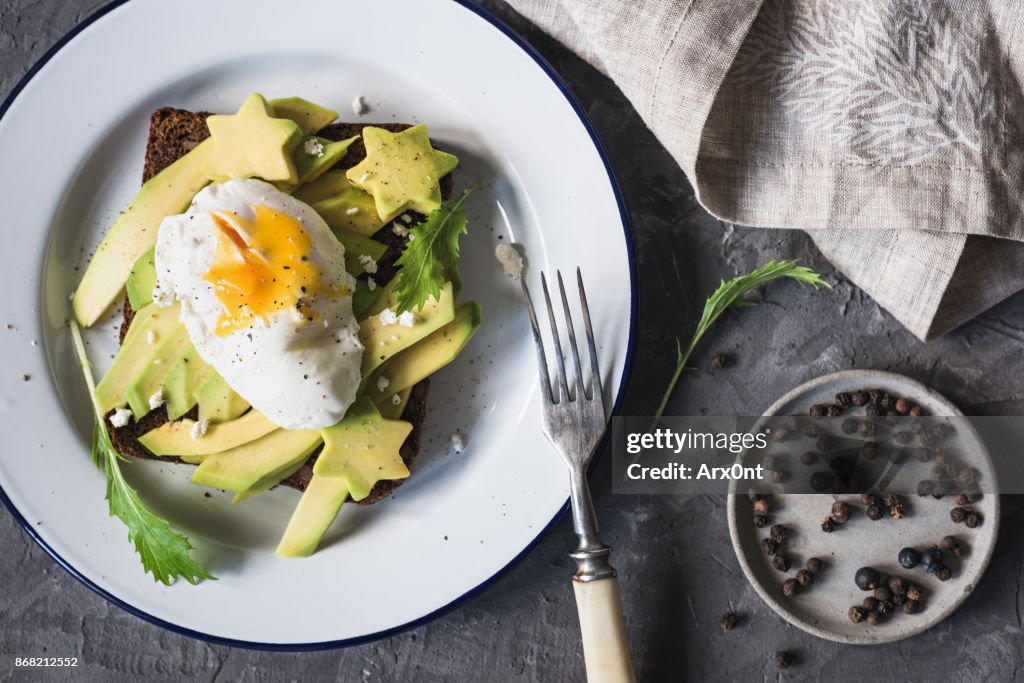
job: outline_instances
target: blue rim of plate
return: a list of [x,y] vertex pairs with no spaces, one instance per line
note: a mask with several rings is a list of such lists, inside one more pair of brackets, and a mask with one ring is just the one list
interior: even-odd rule
[[[421,626],[439,617],[481,593],[495,583],[531,552],[562,518],[569,506],[568,499],[538,535],[501,569],[459,597],[429,613],[409,622],[374,633],[347,639],[309,643],[281,644],[247,641],[216,636],[180,626],[145,612],[118,598],[85,576],[47,544],[23,516],[0,485],[0,500],[27,534],[65,570],[92,591],[124,610],[142,619],[172,632],[215,644],[264,651],[297,652],[335,649],[374,642]],[[583,108],[567,84],[547,60],[523,38],[503,21],[470,0],[452,0],[492,25],[529,55],[559,89],[575,112],[591,139],[605,167],[619,211],[625,235],[630,281],[630,318],[626,354],[618,392],[612,410],[612,417],[619,413],[629,380],[638,310],[637,264],[630,217],[622,193],[605,148]],[[130,0],[112,0],[75,26],[51,47],[19,80],[0,106],[0,119],[4,116],[19,94],[35,75],[70,41],[95,22]],[[609,437],[607,431],[598,449],[599,455],[607,448]]]

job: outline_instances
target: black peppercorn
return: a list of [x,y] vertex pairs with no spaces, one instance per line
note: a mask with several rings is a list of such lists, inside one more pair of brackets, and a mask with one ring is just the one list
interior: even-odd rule
[[920,603],[915,600],[909,600],[909,599],[902,603],[902,610],[904,614],[911,615],[918,613],[920,610]]
[[790,439],[792,435],[792,431],[785,426],[780,426],[775,428],[773,432],[773,437],[774,441],[779,442],[784,442]]
[[788,528],[782,525],[776,524],[771,527],[770,532],[770,538],[777,543],[781,544],[786,540],[789,531]]
[[763,528],[768,525],[770,521],[768,517],[763,515],[753,515],[753,521],[755,528]]
[[786,669],[792,664],[793,658],[790,652],[784,651],[779,651],[774,654],[773,658],[773,662],[776,667],[780,669]]
[[868,439],[873,437],[875,433],[875,424],[869,420],[860,420],[857,425],[857,434],[863,438]]
[[822,520],[821,525],[821,530],[826,533],[831,533],[835,531],[836,527],[836,524],[831,518],[827,517]]
[[882,618],[881,614],[877,611],[873,611],[868,613],[866,617],[866,622],[873,626],[878,624],[881,622]]
[[922,593],[921,589],[918,585],[914,584],[908,584],[906,588],[906,596],[909,601],[920,601],[922,597]]
[[866,617],[869,611],[860,606],[851,606],[848,611],[848,615],[851,621],[856,624],[862,622]]
[[982,521],[982,517],[979,512],[971,511],[966,516],[964,523],[968,528],[972,529],[976,528],[981,525]]
[[841,431],[845,434],[851,434],[858,430],[858,420],[852,417],[844,419],[840,426]]
[[905,594],[907,589],[907,583],[901,576],[891,576],[887,582],[887,585],[892,594],[898,595]]
[[768,500],[762,498],[758,500],[753,502],[753,510],[755,514],[768,516],[771,510],[771,506]]
[[845,501],[836,501],[832,504],[831,511],[831,519],[838,524],[845,524],[849,519],[851,512],[850,506]]
[[877,401],[878,406],[887,410],[894,409],[895,405],[895,398],[888,394],[882,394]]
[[863,600],[862,605],[864,609],[870,612],[877,611],[879,602],[878,599],[872,596],[868,596]]
[[841,409],[836,405],[826,407],[825,416],[829,418],[834,418],[839,417],[841,413]]
[[827,490],[831,487],[832,479],[829,475],[823,472],[814,472],[811,476],[809,480],[810,487],[817,492],[822,492]]
[[849,407],[852,403],[852,397],[850,393],[846,392],[841,392],[836,395],[835,400],[835,405],[842,407]]
[[963,549],[961,543],[956,537],[947,535],[941,539],[940,544],[939,543],[941,549],[951,552],[956,557],[962,557],[963,553]]
[[936,465],[931,467],[929,471],[929,478],[933,481],[940,481],[946,479],[947,473],[945,467],[940,465]]
[[973,468],[969,467],[965,467],[958,471],[955,478],[958,483],[965,486],[970,486],[975,482],[977,475],[977,471]]
[[719,353],[712,357],[710,363],[710,367],[715,370],[723,368],[727,362],[727,357],[724,353]]
[[776,554],[773,558],[772,563],[773,567],[779,571],[784,573],[789,571],[790,567],[790,562],[788,558],[781,554]]
[[950,510],[950,517],[953,522],[958,524],[963,522],[967,516],[967,512],[964,508],[960,507],[955,507]]
[[778,454],[769,454],[764,456],[763,461],[764,468],[770,469],[775,469],[784,465],[785,463],[785,458]]
[[936,572],[936,576],[939,580],[944,582],[949,580],[952,576],[952,570],[947,566],[941,566]]
[[903,503],[897,503],[889,507],[888,511],[890,515],[893,519],[903,519],[905,516],[905,508]]
[[762,548],[765,553],[770,556],[775,555],[778,551],[778,543],[769,538],[766,538],[761,541]]
[[956,431],[951,424],[945,422],[941,422],[934,425],[930,431],[931,436],[940,440],[950,437]]
[[906,600],[906,596],[903,594],[894,594],[891,600],[892,603],[897,607],[901,606]]
[[738,615],[734,612],[731,611],[724,613],[720,620],[720,625],[722,629],[727,631],[733,629],[737,623],[738,619]]
[[882,498],[882,503],[887,507],[891,507],[896,504],[900,503],[901,501],[898,495],[890,492],[883,495]]
[[818,427],[813,423],[807,423],[802,430],[803,435],[808,438],[816,438],[820,433]]
[[810,417],[815,418],[819,418],[825,416],[826,410],[826,406],[818,404],[811,406],[809,410]]
[[887,585],[882,585],[874,590],[873,595],[877,600],[882,601],[886,601],[891,600],[892,596],[892,592]]
[[[949,454],[945,451],[941,449],[935,449],[934,454],[936,465],[941,466],[946,466],[949,462],[950,458]],[[948,476],[948,470],[944,470],[943,473],[944,476]]]
[[851,405],[858,407],[865,405],[869,400],[867,393],[862,390],[858,390],[850,394],[851,401]]
[[923,409],[919,405],[915,405],[910,409],[908,414],[912,417],[920,417],[925,414]]
[[795,595],[799,592],[800,586],[796,579],[791,578],[783,582],[782,589],[783,594],[788,597]]
[[895,401],[894,408],[897,413],[901,415],[907,415],[910,411],[913,404],[905,398],[900,398]]
[[855,582],[859,589],[866,591],[873,590],[879,586],[881,578],[878,572],[873,567],[861,567],[855,574]]
[[885,393],[882,389],[872,389],[867,392],[869,400],[873,403],[877,403]]
[[962,506],[969,505],[971,501],[968,495],[964,493],[955,493],[952,498],[954,504],[958,506]]
[[884,410],[875,404],[869,404],[865,409],[865,415],[870,418],[878,417],[882,414],[884,414]]
[[814,573],[806,569],[798,570],[795,576],[797,581],[802,587],[806,587],[812,584],[814,579]]
[[923,480],[918,483],[917,488],[917,492],[918,496],[926,496],[932,493],[936,484],[930,480]]
[[805,561],[805,567],[810,571],[815,573],[819,573],[822,568],[822,563],[820,559],[816,557],[812,557]]
[[879,615],[886,616],[893,613],[895,609],[893,602],[886,600],[880,600],[878,604],[878,608],[876,611]]
[[860,497],[861,504],[866,506],[873,505],[878,505],[880,501],[880,497],[876,494],[870,493],[863,493]]
[[932,452],[930,449],[923,447],[919,447],[914,450],[914,455],[917,461],[924,463],[929,461],[932,457]]
[[801,464],[809,466],[813,464],[817,461],[819,456],[812,451],[805,451],[800,457]]
[[911,431],[907,430],[902,430],[895,433],[893,437],[896,443],[904,445],[910,443],[914,439],[914,435]]
[[877,521],[881,519],[885,516],[884,508],[878,505],[869,505],[866,509],[865,513],[868,518],[873,521]]
[[876,444],[872,443],[865,443],[861,448],[860,452],[860,456],[866,460],[872,460],[876,456],[877,452]]

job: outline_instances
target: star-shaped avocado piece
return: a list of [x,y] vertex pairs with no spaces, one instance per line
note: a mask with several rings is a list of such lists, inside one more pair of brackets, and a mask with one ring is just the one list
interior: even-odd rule
[[302,137],[301,128],[292,120],[275,118],[272,110],[261,94],[252,93],[235,115],[214,115],[207,118],[207,124],[214,142],[213,149],[205,165],[206,174],[214,180],[256,177],[272,182],[298,183],[298,174],[293,160],[295,150]]
[[366,159],[347,171],[347,178],[357,187],[373,195],[379,218],[386,223],[408,209],[427,214],[439,208],[441,203],[440,179],[452,171],[458,164],[456,156],[433,149],[425,125],[420,124],[397,133],[374,127],[364,127],[363,138],[366,149]]

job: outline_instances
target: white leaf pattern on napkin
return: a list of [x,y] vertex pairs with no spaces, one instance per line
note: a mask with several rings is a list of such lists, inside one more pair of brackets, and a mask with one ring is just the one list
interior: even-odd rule
[[830,143],[842,149],[848,163],[876,166],[917,165],[933,159],[943,149],[958,145],[979,160],[986,148],[990,121],[996,114],[996,100],[978,36],[983,33],[979,11],[952,13],[944,0],[893,0],[884,7],[862,0],[820,0],[808,3],[768,0],[739,52],[730,75],[731,87],[763,86],[809,131],[824,135]]

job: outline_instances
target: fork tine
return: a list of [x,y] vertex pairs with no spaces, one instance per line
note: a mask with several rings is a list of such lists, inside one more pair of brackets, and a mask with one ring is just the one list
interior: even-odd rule
[[542,271],[541,280],[543,293],[549,316],[554,346],[555,356],[555,362],[558,378],[558,385],[560,389],[560,394],[559,403],[563,400],[569,401],[569,394],[567,384],[564,359],[555,316],[552,305],[545,276]]
[[585,389],[577,343],[575,335],[573,322],[569,307],[562,277],[560,271],[556,271],[560,294],[562,302],[564,315],[575,374],[576,399],[581,397],[588,398]]
[[603,405],[603,385],[601,379],[595,340],[593,332],[587,299],[584,287],[580,268],[577,266],[577,276],[579,293],[582,307],[582,311],[589,350],[591,365],[592,398],[600,398]]
[[551,387],[549,376],[545,350],[531,296],[524,277],[520,279],[522,289],[527,303],[528,313],[537,350],[542,396],[548,403],[553,402]]

